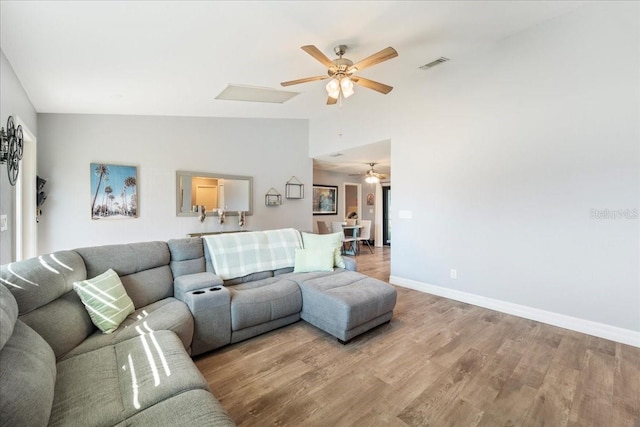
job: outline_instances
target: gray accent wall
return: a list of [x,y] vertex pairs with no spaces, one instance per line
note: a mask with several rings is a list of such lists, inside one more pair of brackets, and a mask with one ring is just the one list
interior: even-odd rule
[[[19,117],[28,127],[32,134],[37,136],[37,117],[36,112],[29,98],[4,53],[0,50],[0,126],[6,128],[8,116]],[[9,184],[6,165],[0,165],[0,215],[7,215],[8,223],[8,230],[0,232],[0,265],[13,261],[15,257],[15,187]]]
[[[321,185],[336,186],[338,189],[338,198],[337,215],[312,215],[313,219],[313,228],[314,232],[318,232],[317,221],[326,221],[330,227],[332,221],[344,221],[345,217],[345,213],[343,187],[344,183],[359,183],[360,179],[349,175],[326,170],[314,169],[313,172],[313,183],[317,185]],[[310,187],[309,192],[310,196],[312,196],[312,190]]]
[[[393,178],[393,246],[390,266],[394,277],[610,326],[640,333],[640,77],[640,4],[635,2],[596,2],[523,31],[482,52],[471,52],[425,72],[417,70],[412,80],[396,82],[385,107],[366,106],[372,94],[360,91],[350,98],[342,112],[342,138],[336,138],[337,121],[333,115],[310,121],[310,154],[315,157],[390,137]],[[457,279],[450,278],[450,269],[457,269]]]
[[368,206],[366,198],[368,193],[376,193],[375,185],[369,184],[360,176],[352,176],[348,174],[340,173],[327,170],[314,169],[313,174],[314,183],[320,185],[333,185],[338,187],[339,197],[338,215],[313,215],[313,229],[315,233],[318,230],[317,221],[327,221],[329,224],[333,221],[344,221],[344,208],[342,201],[343,183],[361,183],[362,197],[359,202],[361,205],[361,219],[367,220],[371,220],[371,235],[373,240],[375,236],[375,206]]
[[[207,118],[56,114],[40,114],[39,171],[48,178],[46,210],[41,218],[38,246],[39,253],[76,247],[185,237],[187,233],[238,229],[237,216],[228,216],[222,228],[214,216],[207,217],[202,224],[197,217],[176,217],[175,174],[179,170],[250,176],[254,178],[253,215],[247,217],[245,229],[256,230],[289,227],[305,230],[312,229],[309,214],[311,210],[312,160],[308,156],[308,120]],[[90,162],[138,166],[139,218],[118,220],[90,220]],[[284,199],[285,184],[293,175],[309,188],[306,198],[299,200]],[[276,207],[265,207],[264,195],[272,186],[283,194],[283,205]]]

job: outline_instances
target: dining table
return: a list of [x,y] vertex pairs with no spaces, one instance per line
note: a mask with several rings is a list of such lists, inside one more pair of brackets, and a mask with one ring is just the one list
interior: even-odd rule
[[[351,237],[355,240],[351,244],[350,250],[345,248],[344,253],[348,255],[357,255],[358,249],[357,241],[359,234],[361,228],[362,230],[363,225],[356,224],[354,225],[349,225],[343,222],[342,226],[344,233],[345,231],[345,237]],[[347,231],[351,231],[350,235],[346,233]]]

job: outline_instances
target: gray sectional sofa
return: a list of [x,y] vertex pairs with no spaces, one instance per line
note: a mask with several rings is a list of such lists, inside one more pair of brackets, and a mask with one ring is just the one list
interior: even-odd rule
[[[293,266],[261,271],[239,277],[223,278],[217,274],[207,245],[200,238],[101,246],[54,253],[0,267],[0,425],[74,425],[93,426],[156,425],[223,426],[234,425],[189,357],[293,323],[301,318],[344,341],[391,319],[397,293],[392,286],[355,272],[355,262],[345,257],[346,267],[322,272],[293,273]],[[73,287],[73,283],[97,276],[110,268],[116,271],[136,309],[112,334],[104,334],[95,327]]]

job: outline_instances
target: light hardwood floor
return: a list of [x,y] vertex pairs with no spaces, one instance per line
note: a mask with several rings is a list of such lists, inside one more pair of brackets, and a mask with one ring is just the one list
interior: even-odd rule
[[[303,321],[210,353],[197,359],[196,364],[207,379],[214,394],[239,426],[565,426],[640,426],[640,349],[431,295],[398,287],[398,301],[392,321],[358,337],[345,345]],[[357,259],[360,272],[388,281],[390,248],[377,248],[372,256],[365,247]]]

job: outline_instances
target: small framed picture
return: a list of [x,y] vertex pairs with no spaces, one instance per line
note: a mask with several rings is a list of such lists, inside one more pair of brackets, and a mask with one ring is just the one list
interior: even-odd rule
[[367,205],[374,205],[374,203],[375,197],[373,193],[368,193],[367,196]]
[[312,206],[314,215],[336,215],[338,207],[337,199],[338,193],[338,186],[318,185],[313,184],[313,199]]

